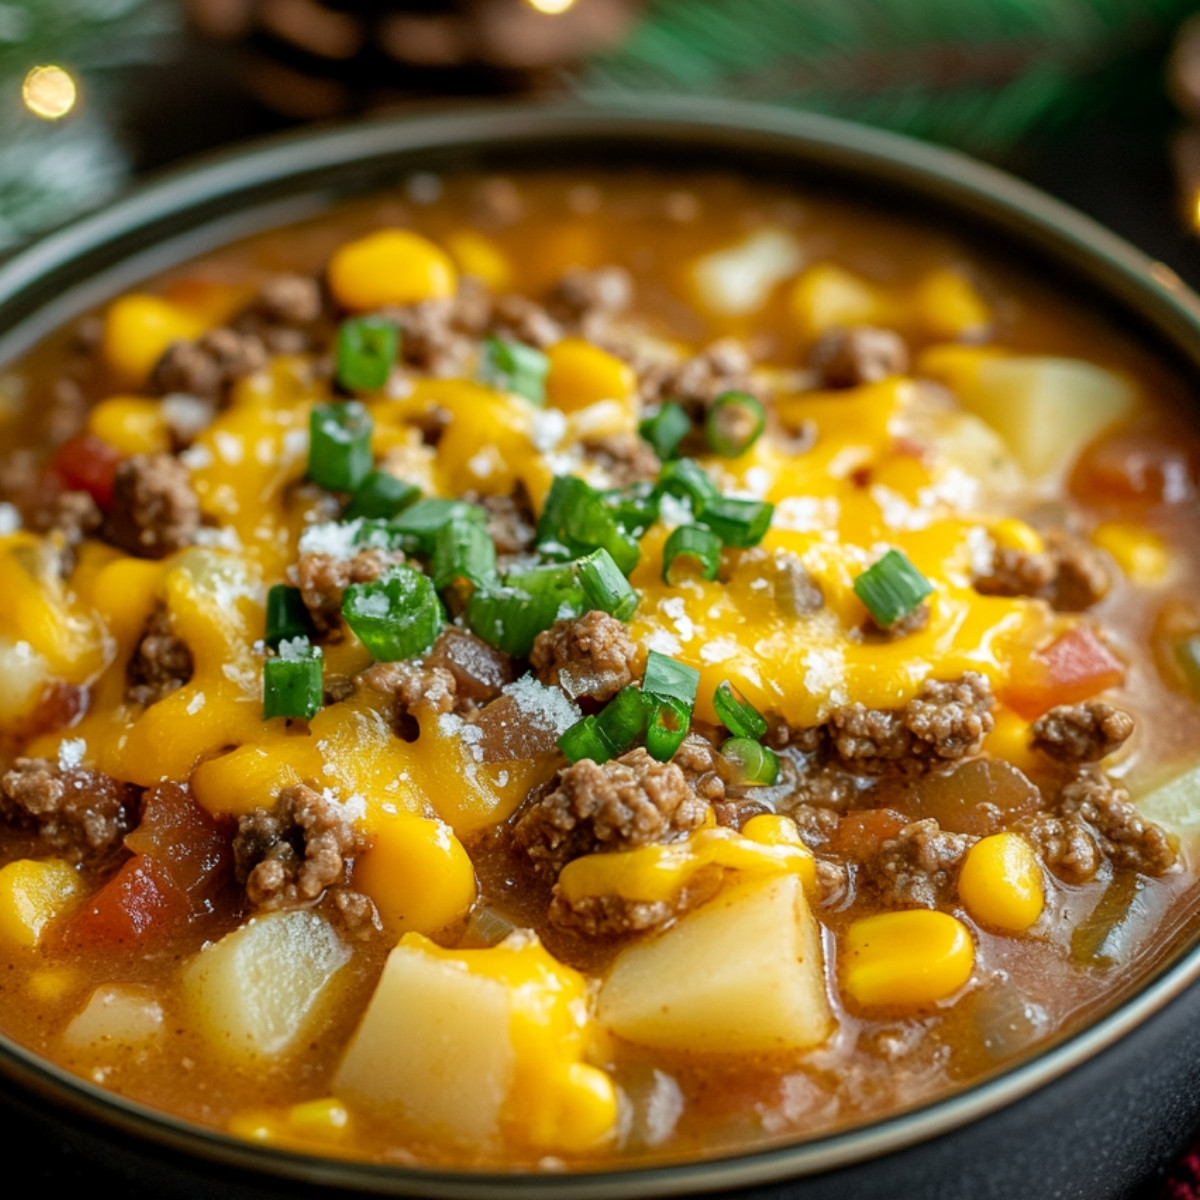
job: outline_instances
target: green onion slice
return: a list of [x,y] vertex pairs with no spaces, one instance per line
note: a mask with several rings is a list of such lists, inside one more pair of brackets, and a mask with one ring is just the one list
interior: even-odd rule
[[538,550],[548,557],[575,558],[600,547],[607,550],[622,573],[628,575],[636,565],[640,555],[639,543],[621,528],[616,515],[596,490],[577,477],[566,475],[555,477],[538,522],[536,536]]
[[717,487],[700,465],[694,459],[682,458],[662,464],[656,485],[659,494],[666,493],[690,501],[694,512],[699,513],[704,506],[718,497]]
[[593,716],[586,716],[567,729],[558,739],[558,745],[571,764],[586,758],[600,764],[607,762],[613,756],[610,748],[597,727],[597,718]]
[[779,761],[774,752],[751,737],[733,737],[724,742],[720,752],[733,769],[737,783],[745,785],[770,785],[777,782],[779,774]]
[[708,445],[716,454],[726,457],[737,457],[751,448],[765,430],[766,416],[763,406],[755,397],[741,391],[727,391],[718,396],[709,408],[705,422],[705,434]]
[[600,496],[606,506],[612,510],[619,527],[632,538],[638,539],[659,519],[661,498],[654,485],[648,482],[636,482],[625,487],[601,492]]
[[474,590],[467,607],[466,616],[468,627],[486,642],[518,657],[527,657],[537,635],[561,619],[580,616],[584,610],[583,591],[573,564],[551,564],[520,571],[509,572],[501,583]]
[[373,470],[364,479],[355,491],[343,514],[344,521],[360,518],[387,519],[394,518],[420,498],[421,493],[419,488],[384,471]]
[[596,728],[610,749],[612,757],[619,756],[631,748],[642,735],[647,723],[648,698],[635,686],[627,686],[614,697],[596,717]]
[[642,685],[643,691],[660,698],[673,698],[679,700],[690,709],[694,704],[699,682],[699,671],[694,668],[651,649],[648,653]]
[[713,532],[698,525],[678,526],[667,538],[663,551],[662,578],[667,584],[676,585],[694,569],[704,581],[716,579],[719,570],[722,545],[721,539]]
[[714,707],[718,717],[732,735],[742,738],[760,739],[768,732],[768,724],[754,706],[744,699],[728,679],[719,685],[714,694]]
[[934,590],[932,585],[901,551],[891,549],[873,565],[857,577],[854,583],[854,591],[880,627],[885,628],[911,613]]
[[464,580],[477,587],[489,585],[496,579],[496,550],[494,542],[483,526],[466,514],[459,512],[438,528],[434,536],[431,570],[434,586],[440,591]]
[[373,582],[348,586],[343,594],[342,614],[348,625],[377,661],[398,661],[420,655],[434,643],[444,624],[443,609],[430,578],[408,564],[397,564]]
[[642,421],[639,426],[639,432],[642,438],[649,443],[661,460],[665,461],[676,457],[679,445],[691,428],[691,421],[683,407],[676,402],[671,401],[663,404],[653,413]]
[[601,547],[576,562],[575,566],[585,602],[590,608],[602,611],[621,621],[628,622],[636,610],[640,599],[638,591],[630,585],[607,550]]
[[373,422],[365,407],[356,400],[315,406],[310,414],[310,444],[307,475],[317,484],[332,491],[353,493],[372,470],[373,461],[371,442]]
[[385,384],[397,357],[400,340],[400,330],[394,322],[379,317],[365,316],[343,321],[338,331],[336,350],[336,380],[342,387],[354,391],[379,389]]
[[388,523],[389,529],[407,539],[417,552],[426,556],[433,555],[437,535],[440,529],[449,522],[456,519],[465,519],[482,526],[486,526],[487,512],[483,507],[463,500],[438,498],[425,498],[415,502]]
[[272,649],[277,649],[282,640],[309,639],[314,635],[314,629],[308,609],[304,602],[300,589],[281,584],[270,587],[267,595],[265,618],[265,643]]
[[767,502],[723,496],[718,496],[704,503],[697,517],[716,534],[725,545],[737,548],[750,548],[759,544],[769,528],[774,512],[774,505]]
[[518,395],[540,407],[545,404],[545,379],[550,366],[548,357],[538,349],[518,341],[494,336],[485,339],[479,371],[479,381],[491,387]]
[[646,751],[660,763],[670,761],[686,736],[690,727],[692,706],[674,697],[655,696],[645,735]]
[[310,644],[307,636],[280,640],[277,657],[270,657],[265,660],[263,674],[263,719],[279,717],[309,719],[322,707],[323,697],[322,650]]

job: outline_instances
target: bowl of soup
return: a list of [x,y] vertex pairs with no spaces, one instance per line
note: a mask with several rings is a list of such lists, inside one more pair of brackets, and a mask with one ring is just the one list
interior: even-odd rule
[[43,241],[0,270],[0,396],[8,429],[0,462],[0,818],[0,1034],[10,1094],[91,1156],[187,1191],[218,1173],[252,1196],[309,1184],[409,1195],[653,1195],[757,1185],[822,1196],[922,1184],[1113,1196],[1174,1151],[1195,1121],[1196,830],[1200,828],[1200,438],[1196,428],[1197,304],[1170,273],[1058,204],[967,160],[858,127],[762,109],[667,104],[659,111],[528,108],[389,121],[292,138],[191,168]]

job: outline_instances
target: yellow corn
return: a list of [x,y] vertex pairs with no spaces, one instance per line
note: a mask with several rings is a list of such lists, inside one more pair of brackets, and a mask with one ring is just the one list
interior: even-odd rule
[[530,1123],[523,1133],[532,1144],[552,1151],[581,1153],[596,1149],[612,1139],[617,1128],[618,1100],[616,1088],[610,1076],[602,1070],[581,1062],[569,1062],[554,1071],[547,1070],[542,1083],[544,1102],[529,1111]]
[[1157,533],[1135,522],[1111,521],[1099,524],[1092,534],[1093,543],[1110,554],[1127,577],[1136,584],[1146,585],[1157,583],[1165,577],[1170,564],[1170,556],[1165,542]]
[[427,239],[409,230],[384,229],[345,244],[336,251],[329,264],[328,277],[331,292],[340,305],[351,310],[365,311],[390,305],[401,305],[454,296],[457,282],[454,264],[443,250]]
[[842,268],[829,263],[818,263],[810,268],[792,285],[788,298],[789,311],[806,336],[813,338],[834,327],[878,323],[886,321],[893,316],[893,306],[884,292],[868,281]]
[[88,427],[91,432],[111,445],[123,455],[164,452],[171,449],[171,438],[159,401],[137,397],[117,396],[103,401],[94,408],[89,416]]
[[1016,518],[1002,518],[990,526],[990,532],[995,542],[1000,548],[1025,551],[1031,553],[1043,553],[1045,548],[1044,541],[1036,530],[1025,522]]
[[841,963],[844,993],[860,1005],[908,1007],[923,1005],[952,995],[969,980],[974,964],[974,944],[966,925],[946,913],[922,909],[880,914],[854,921],[845,934]]
[[330,1097],[305,1102],[294,1105],[287,1112],[287,1122],[295,1132],[324,1139],[341,1137],[349,1127],[349,1114],[344,1104],[336,1098]]
[[995,714],[993,731],[984,740],[984,749],[994,758],[1009,762],[1020,770],[1027,771],[1039,761],[1032,747],[1029,722],[1007,707],[1000,706]]
[[971,283],[961,272],[950,269],[941,269],[925,275],[912,294],[912,303],[915,319],[922,331],[931,338],[953,340],[979,335],[987,331],[991,323],[990,309]]
[[140,386],[145,382],[153,366],[172,342],[195,338],[203,331],[204,325],[197,317],[160,297],[147,294],[133,293],[116,300],[107,311],[102,344],[103,357],[116,376],[129,385]]
[[971,917],[984,925],[1007,931],[1023,931],[1033,925],[1041,915],[1045,901],[1042,871],[1037,855],[1027,841],[1018,834],[1006,832],[984,838],[969,850],[961,869],[958,886],[959,896]]
[[482,280],[492,292],[501,292],[510,286],[512,275],[511,266],[507,257],[492,240],[472,230],[463,229],[453,232],[446,240],[446,246],[462,273],[472,275]]
[[22,859],[8,864],[0,870],[0,938],[11,945],[30,948],[37,945],[49,923],[67,909],[80,889],[79,876],[70,865],[59,860],[41,861]]
[[373,844],[357,860],[354,874],[355,886],[374,901],[386,930],[396,936],[412,931],[433,934],[467,913],[476,896],[475,875],[470,859],[449,827],[439,821],[403,814],[382,817],[373,824]]
[[565,412],[573,412],[605,400],[615,400],[630,406],[636,391],[636,375],[628,364],[581,338],[567,338],[552,346],[548,352],[550,364],[546,382],[547,403]]

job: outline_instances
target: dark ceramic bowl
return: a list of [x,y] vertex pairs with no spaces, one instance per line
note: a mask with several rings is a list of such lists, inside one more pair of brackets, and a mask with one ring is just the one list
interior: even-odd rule
[[[1123,1004],[1028,1061],[943,1100],[865,1127],[790,1146],[688,1165],[543,1176],[414,1170],[306,1157],[245,1143],[124,1101],[0,1039],[7,1140],[43,1183],[107,1183],[116,1195],[244,1198],[250,1200],[333,1191],[461,1197],[640,1197],[722,1191],[752,1200],[878,1196],[1105,1198],[1130,1195],[1175,1156],[1200,1122],[1199,930]],[[0,268],[0,365],[41,336],[143,278],[242,235],[320,212],[340,198],[386,187],[411,172],[559,166],[719,167],[781,182],[826,185],[960,227],[993,255],[1019,258],[1135,331],[1187,378],[1200,381],[1200,303],[1172,273],[1075,212],[1004,175],[951,153],[836,121],[749,106],[641,100],[635,107],[503,108],[395,119],[264,143],[178,172],[45,239]]]

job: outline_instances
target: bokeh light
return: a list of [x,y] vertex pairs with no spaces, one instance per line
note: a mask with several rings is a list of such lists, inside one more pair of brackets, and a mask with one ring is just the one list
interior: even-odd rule
[[58,120],[70,113],[77,101],[78,92],[75,80],[66,70],[58,66],[34,66],[25,76],[22,86],[22,99],[26,107],[33,115],[48,120]]

